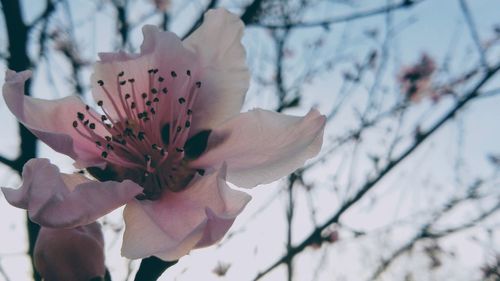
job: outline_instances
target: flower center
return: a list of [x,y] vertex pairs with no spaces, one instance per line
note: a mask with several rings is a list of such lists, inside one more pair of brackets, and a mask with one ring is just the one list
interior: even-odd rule
[[[108,81],[98,80],[97,82],[103,95],[104,100],[98,100],[97,104],[103,113],[99,114],[86,105],[84,110],[76,113],[76,119],[71,123],[79,135],[95,145],[100,149],[102,158],[106,160],[107,164],[115,170],[116,180],[130,179],[144,187],[144,199],[155,199],[159,197],[163,188],[167,188],[173,191],[178,191],[183,189],[193,177],[196,171],[188,167],[185,147],[190,132],[192,115],[192,107],[201,83],[192,79],[191,71],[187,70],[184,75],[179,75],[173,70],[166,77],[158,69],[148,69],[147,74],[148,79],[147,83],[139,83],[132,77],[126,77],[123,71],[117,74],[114,84],[115,89],[108,88]],[[207,135],[202,145],[206,146]]]

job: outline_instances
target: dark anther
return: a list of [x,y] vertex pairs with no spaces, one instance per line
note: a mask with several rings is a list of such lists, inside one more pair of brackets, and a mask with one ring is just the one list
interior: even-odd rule
[[154,72],[154,69],[149,69],[148,72],[150,74]]
[[155,97],[153,100],[153,102],[157,103],[158,101],[159,103],[159,98]]
[[120,77],[124,75],[124,71],[121,71],[118,75],[119,77],[120,75]]
[[90,129],[94,130],[96,128],[95,123],[90,123],[89,128],[90,126]]
[[157,150],[158,149],[158,145],[156,144],[152,144],[152,147],[151,145],[152,149]]
[[179,126],[176,128],[176,132],[180,132],[182,128]]
[[158,79],[159,82],[163,82],[164,80],[164,78],[160,76]]
[[155,94],[158,92],[156,88],[152,88],[151,91],[154,95]]
[[189,70],[186,71],[187,76],[191,76],[191,71]]
[[132,102],[131,105],[131,109],[134,109],[136,107],[136,103],[134,102]]
[[145,122],[149,121],[151,119],[147,117],[146,117],[142,120]]
[[185,127],[188,128],[190,127],[190,121],[186,121],[185,123]]
[[147,101],[146,102],[145,104],[148,106],[151,106],[152,102],[149,100]]
[[103,80],[98,80],[97,82],[99,86],[103,86],[104,84]]
[[160,155],[164,156],[166,154],[165,149],[162,148],[160,151]]
[[165,94],[167,94],[168,91],[166,87],[162,89],[162,92]]
[[101,115],[101,121],[103,121],[103,122],[107,120],[107,117],[105,115]]
[[124,85],[126,84],[126,80],[122,80],[124,81],[120,81],[119,84],[123,86]]
[[175,71],[171,71],[171,75],[173,78],[177,77],[177,75]]
[[185,151],[181,148],[176,148],[176,151],[179,152],[179,153]]
[[154,69],[153,72],[155,75],[159,70],[158,69]]
[[141,112],[137,114],[138,119],[141,119],[143,117],[143,113]]
[[129,99],[131,97],[130,94],[126,93],[128,94],[125,94],[125,99]]
[[103,105],[103,101],[101,100],[100,100],[97,102],[98,106],[102,106]]
[[147,98],[147,94],[146,93],[142,93],[141,96],[143,99]]
[[201,174],[199,175],[204,176],[205,172],[205,170],[203,169],[197,169],[198,174]]
[[105,136],[105,138],[108,142],[112,140],[113,139],[109,136]]
[[187,115],[191,115],[192,114],[192,110],[190,109],[187,110]]
[[88,120],[86,120],[82,123],[86,126],[88,125],[90,121]]
[[210,136],[211,130],[204,130],[199,132],[186,141],[184,148],[185,150],[185,154],[186,158],[193,159],[195,159],[199,157],[206,149],[209,136]]
[[144,154],[144,159],[147,163],[148,162],[151,160],[151,156],[146,154],[145,156]]
[[145,133],[141,131],[140,133],[139,131],[137,136],[139,140],[143,140],[145,137]]
[[168,123],[164,125],[161,130],[161,135],[163,143],[167,145],[169,144],[169,141],[170,127],[169,123]]
[[91,108],[87,105],[86,104],[85,108],[87,111]]
[[106,146],[107,149],[110,150],[114,150],[114,147],[110,144],[108,143]]
[[182,97],[178,99],[178,101],[181,105],[182,104],[186,102],[185,98]]
[[125,128],[123,133],[124,133],[125,136],[129,136],[133,135],[133,131],[132,129],[127,127],[128,128]]
[[132,79],[128,79],[128,80],[130,83],[134,83],[135,81],[135,79],[131,78]]
[[150,108],[150,110],[151,114],[155,115],[156,113],[156,112],[154,108]]
[[82,121],[84,120],[84,114],[80,112],[77,112],[77,118]]
[[201,81],[198,81],[195,83],[198,88],[202,87],[201,86]]
[[73,123],[72,124],[75,129],[78,125],[78,122],[77,121],[73,121]]
[[102,145],[100,141],[95,141],[95,143],[97,146],[101,146]]
[[101,155],[103,158],[107,158],[108,154],[106,151],[103,151],[101,154]]

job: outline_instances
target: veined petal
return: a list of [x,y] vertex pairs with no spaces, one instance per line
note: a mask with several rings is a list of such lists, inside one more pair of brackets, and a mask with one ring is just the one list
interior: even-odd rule
[[318,111],[313,109],[304,117],[291,116],[265,110],[256,109],[239,115],[212,131],[208,141],[208,146],[205,153],[191,163],[193,167],[208,169],[220,166],[223,162],[227,163],[227,180],[241,187],[249,187],[272,182],[292,172],[303,165],[306,160],[317,155],[321,147],[325,122],[325,118]]
[[211,129],[239,113],[249,86],[250,75],[245,61],[246,57],[244,48],[241,42],[244,26],[239,17],[223,9],[209,10],[205,15],[203,24],[182,43],[188,48],[194,51],[201,66],[201,80],[203,84],[200,95],[196,99],[193,109],[193,133],[199,129]]
[[8,107],[21,123],[25,125],[37,137],[56,151],[67,155],[74,159],[82,166],[91,165],[98,165],[103,163],[99,150],[95,144],[81,137],[72,125],[77,113],[85,111],[85,105],[77,96],[72,96],[56,100],[45,100],[29,97],[24,95],[24,85],[31,75],[31,71],[25,71],[17,73],[7,69],[5,79],[5,83],[3,87],[3,96]]
[[101,182],[93,181],[80,174],[62,174],[56,166],[52,164],[46,159],[32,159],[24,166],[22,175],[23,183],[19,189],[14,189],[2,187],[2,191],[10,204],[20,208],[26,209],[31,220],[45,227],[74,227],[88,224],[126,203],[142,192],[142,188],[131,181],[116,182],[112,181]]
[[195,179],[192,185],[187,187],[184,191],[176,193],[166,191],[158,201],[139,201],[135,200],[126,206],[124,213],[126,226],[122,251],[122,255],[131,258],[141,258],[153,255],[166,260],[175,260],[186,254],[192,249],[211,245],[221,239],[232,224],[234,220],[251,198],[248,194],[229,188],[225,181],[225,168],[224,166],[216,173]]
[[100,225],[96,222],[88,225],[66,229],[59,229],[42,227],[37,239],[34,251],[34,261],[36,268],[45,280],[64,280],[87,281],[97,277],[104,277],[105,273],[104,240]]

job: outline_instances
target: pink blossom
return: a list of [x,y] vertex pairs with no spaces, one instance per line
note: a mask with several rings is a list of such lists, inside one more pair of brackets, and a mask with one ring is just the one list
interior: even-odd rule
[[43,227],[41,229],[35,245],[34,256],[35,267],[44,279],[48,281],[55,280],[62,280],[87,281],[97,277],[104,277],[105,273],[104,252],[104,241],[100,225],[97,222],[87,225],[69,229],[55,229]]
[[418,63],[412,66],[406,67],[402,69],[398,77],[398,80],[401,86],[403,92],[409,100],[416,102],[420,101],[423,97],[427,96],[431,96],[433,99],[436,98],[437,94],[432,88],[432,76],[436,69],[435,61],[427,54],[423,54],[420,59]]
[[296,117],[259,109],[239,113],[249,85],[249,74],[245,61],[245,52],[241,42],[244,26],[238,17],[222,9],[207,11],[204,24],[183,42],[173,33],[160,31],[154,26],[143,27],[144,40],[140,54],[114,53],[101,53],[92,78],[92,92],[99,110],[83,103],[77,96],[49,101],[23,96],[24,82],[31,76],[29,71],[19,72],[7,71],[3,92],[7,105],[17,118],[39,138],[55,150],[74,158],[76,167],[85,169],[94,179],[82,174],[63,174],[46,159],[35,159],[28,162],[23,170],[23,182],[20,189],[3,188],[4,195],[12,205],[27,209],[31,219],[43,226],[56,227],[74,227],[87,224],[124,204],[125,229],[122,254],[129,258],[143,258],[153,255],[165,260],[174,260],[188,253],[192,249],[211,245],[222,238],[250,199],[249,194],[229,188],[225,180],[242,187],[248,188],[272,182],[292,172],[319,152],[322,142],[325,119],[317,110],[311,110],[305,117]]

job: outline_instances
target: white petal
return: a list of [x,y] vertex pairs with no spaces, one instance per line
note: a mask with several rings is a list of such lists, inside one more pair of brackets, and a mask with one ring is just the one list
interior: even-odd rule
[[306,160],[315,156],[321,149],[325,119],[317,110],[312,110],[304,117],[289,116],[270,111],[257,109],[239,115],[221,126],[213,130],[209,138],[207,151],[190,164],[194,167],[209,169],[220,166],[223,162],[227,163],[227,180],[241,187],[249,187],[272,182],[294,171],[303,165]]
[[201,79],[202,84],[201,91],[197,97],[193,109],[193,133],[197,129],[207,129],[212,128],[239,113],[249,86],[250,77],[245,60],[245,51],[241,42],[244,26],[239,17],[223,9],[209,10],[205,15],[203,24],[182,43],[195,52],[202,68]]
[[108,181],[104,182],[93,181],[80,174],[60,174],[58,168],[46,159],[32,159],[25,164],[22,175],[23,179],[22,186],[18,189],[14,189],[2,187],[2,191],[10,204],[20,208],[26,209],[31,220],[45,227],[74,227],[88,224],[115,209],[123,205],[142,192],[142,188],[136,184],[128,180],[121,182]]
[[134,201],[127,205],[124,214],[126,225],[122,254],[130,258],[141,258],[153,255],[166,260],[175,260],[186,254],[192,249],[211,245],[221,239],[232,224],[236,216],[240,213],[251,198],[248,194],[228,188],[225,179],[225,166],[219,172],[195,179],[192,185],[187,187],[184,191],[175,193],[165,192],[159,200],[151,201]]

